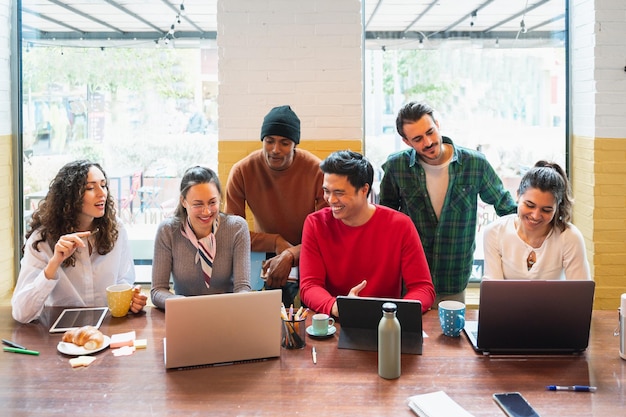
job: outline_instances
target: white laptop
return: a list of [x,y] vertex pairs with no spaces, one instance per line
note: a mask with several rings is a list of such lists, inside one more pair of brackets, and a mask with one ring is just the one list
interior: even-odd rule
[[485,354],[579,354],[588,347],[595,283],[591,281],[539,280],[485,280],[481,283],[478,321],[466,321],[464,330],[468,339],[476,351]]
[[262,360],[280,356],[281,319],[280,314],[282,290],[269,290],[240,293],[231,293],[167,299],[165,306],[164,360],[166,369],[230,364]]

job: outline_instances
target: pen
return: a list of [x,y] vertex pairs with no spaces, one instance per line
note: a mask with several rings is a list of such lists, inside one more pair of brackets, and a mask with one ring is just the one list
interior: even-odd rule
[[312,347],[312,359],[314,364],[318,363],[317,362],[317,358],[316,351],[315,347]]
[[566,391],[589,392],[595,392],[597,389],[597,387],[580,385],[566,386],[550,385],[546,387],[546,389],[552,391]]
[[15,348],[21,349],[25,349],[27,348],[23,346],[11,341],[4,339],[2,339],[2,344]]
[[9,352],[25,354],[34,355],[39,355],[39,352],[37,351],[30,350],[17,348],[9,347],[5,347],[2,349],[6,352]]

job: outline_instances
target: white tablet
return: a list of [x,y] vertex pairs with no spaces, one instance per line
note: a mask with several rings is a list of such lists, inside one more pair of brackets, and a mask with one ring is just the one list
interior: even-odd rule
[[99,328],[107,313],[109,307],[96,307],[94,308],[80,308],[64,309],[52,326],[49,331],[51,333],[58,333],[88,325]]

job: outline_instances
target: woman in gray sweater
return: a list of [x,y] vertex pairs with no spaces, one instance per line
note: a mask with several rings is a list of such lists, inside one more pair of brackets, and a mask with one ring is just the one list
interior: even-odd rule
[[[232,292],[244,292],[250,290],[250,239],[249,230],[245,219],[238,216],[225,214],[220,211],[222,192],[219,180],[215,172],[208,168],[197,166],[187,169],[183,176],[180,187],[180,200],[174,216],[163,221],[158,227],[155,242],[152,275],[151,299],[154,305],[164,310],[166,298]],[[170,289],[170,276],[173,282],[173,294]]]

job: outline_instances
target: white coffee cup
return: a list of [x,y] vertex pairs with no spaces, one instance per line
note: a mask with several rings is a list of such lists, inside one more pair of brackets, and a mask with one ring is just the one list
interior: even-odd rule
[[327,314],[319,313],[312,316],[312,333],[317,336],[324,336],[328,334],[330,326],[334,326],[335,320]]

